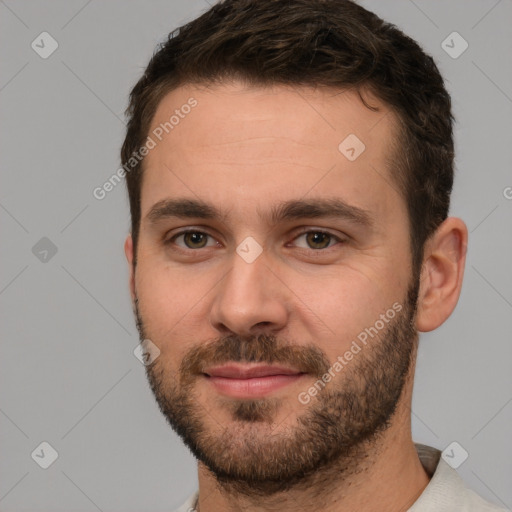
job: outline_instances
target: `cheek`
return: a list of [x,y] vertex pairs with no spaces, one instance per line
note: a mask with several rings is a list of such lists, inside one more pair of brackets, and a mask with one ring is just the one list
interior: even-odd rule
[[201,299],[205,293],[201,277],[192,278],[181,273],[164,268],[159,268],[148,261],[144,263],[137,268],[135,279],[136,289],[139,302],[139,312],[144,324],[146,336],[156,343],[165,359],[178,360],[193,342],[193,337],[198,334],[192,329],[188,328],[191,320],[201,306]]
[[[364,272],[361,268],[338,267],[327,276],[311,276],[307,280],[302,279],[290,285],[299,299],[295,304],[299,317],[299,324],[307,325],[315,341],[326,353],[329,359],[333,360],[347,350],[360,333],[377,322],[381,315],[393,308],[393,303],[401,301],[403,293],[391,279],[385,287],[384,278],[373,271]],[[300,337],[300,325],[297,331]]]

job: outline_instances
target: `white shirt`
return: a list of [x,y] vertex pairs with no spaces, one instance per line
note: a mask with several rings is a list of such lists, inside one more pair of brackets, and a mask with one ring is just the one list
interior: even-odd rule
[[[406,512],[506,512],[506,510],[486,501],[466,486],[464,482],[455,470],[442,458],[440,450],[421,444],[415,444],[420,460],[425,470],[431,478],[430,482],[416,501]],[[195,492],[176,512],[195,512],[195,507],[199,492]]]

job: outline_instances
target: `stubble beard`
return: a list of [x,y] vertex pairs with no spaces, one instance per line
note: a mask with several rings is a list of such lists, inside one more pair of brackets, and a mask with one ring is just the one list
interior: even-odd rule
[[[337,376],[306,405],[301,405],[295,395],[286,398],[293,410],[292,421],[284,419],[281,425],[275,423],[275,417],[285,404],[282,399],[268,397],[251,400],[221,399],[224,419],[228,414],[229,422],[220,424],[205,410],[211,404],[201,404],[195,389],[202,368],[214,363],[233,362],[250,362],[281,363],[296,367],[319,378],[326,373],[332,365],[321,350],[314,345],[302,346],[283,345],[272,335],[263,335],[246,338],[229,336],[193,348],[183,358],[178,375],[172,377],[159,359],[146,367],[147,378],[162,414],[194,455],[213,475],[224,491],[249,497],[270,496],[296,488],[318,490],[333,477],[338,479],[363,471],[377,447],[380,436],[389,428],[414,358],[418,337],[414,324],[419,281],[413,280],[401,310],[376,337],[371,340]],[[136,299],[135,312],[141,341],[151,337],[140,315]],[[160,340],[153,340],[158,347]]]

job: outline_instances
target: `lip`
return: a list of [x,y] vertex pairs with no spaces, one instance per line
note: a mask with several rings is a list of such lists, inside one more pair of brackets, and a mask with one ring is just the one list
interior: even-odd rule
[[224,395],[239,398],[253,398],[262,397],[272,392],[282,388],[300,379],[306,374],[296,369],[281,366],[269,365],[247,365],[229,364],[216,367],[209,368],[204,371],[204,375],[217,391]]
[[298,370],[282,366],[268,365],[250,365],[229,364],[225,365],[209,368],[203,372],[210,377],[221,377],[235,379],[248,379],[258,377],[264,377],[278,375],[295,375],[303,373]]

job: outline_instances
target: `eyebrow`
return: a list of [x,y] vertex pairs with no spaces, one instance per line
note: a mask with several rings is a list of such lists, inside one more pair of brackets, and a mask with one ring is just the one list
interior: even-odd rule
[[[362,227],[371,228],[375,225],[375,219],[369,211],[349,204],[338,198],[321,198],[323,199],[297,200],[289,200],[273,206],[268,217],[270,223],[276,224],[280,222],[308,218],[338,218],[349,221]],[[150,224],[156,224],[168,218],[190,219],[195,218],[226,221],[227,212],[223,212],[213,205],[199,199],[178,198],[176,199],[165,199],[158,202],[151,208],[146,217]],[[267,216],[258,211],[260,217],[264,218]]]

